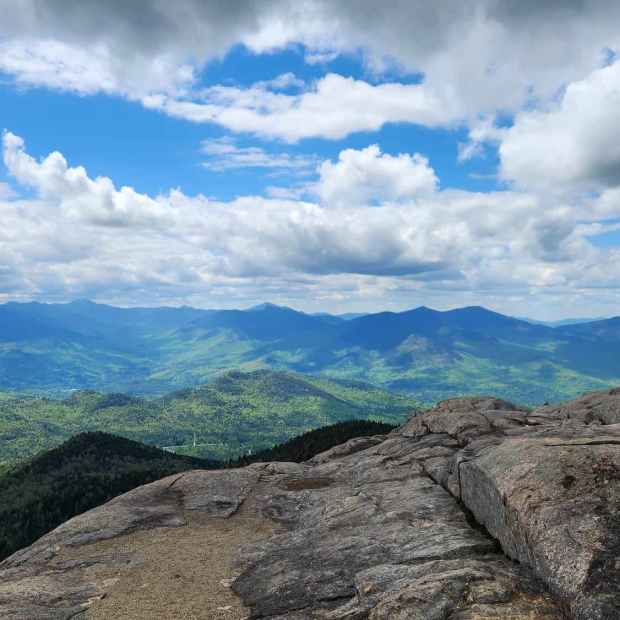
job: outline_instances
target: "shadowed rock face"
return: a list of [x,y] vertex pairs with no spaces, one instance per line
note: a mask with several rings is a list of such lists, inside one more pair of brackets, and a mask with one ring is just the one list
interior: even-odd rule
[[[567,616],[580,620],[620,619],[620,391],[593,393],[570,403],[530,410],[490,397],[451,399],[418,416],[388,436],[356,439],[302,464],[284,463],[257,464],[240,470],[192,472],[141,487],[70,521],[0,564],[0,617],[14,619],[88,617],[88,608],[104,595],[114,596],[114,578],[138,566],[136,552],[123,553],[123,540],[133,532],[151,528],[192,528],[192,514],[206,519],[235,521],[240,507],[274,526],[269,537],[242,545],[234,553],[235,578],[230,585],[244,603],[251,618],[289,619],[374,620],[479,620],[483,619],[550,620]],[[84,550],[96,548],[95,541],[105,539],[118,546],[119,553],[83,556]]]

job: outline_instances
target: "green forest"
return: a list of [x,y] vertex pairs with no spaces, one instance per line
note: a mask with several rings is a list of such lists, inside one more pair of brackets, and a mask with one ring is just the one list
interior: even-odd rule
[[224,374],[210,384],[174,392],[164,397],[152,399],[121,394],[104,394],[93,391],[76,391],[68,398],[61,400],[43,397],[22,397],[8,396],[0,400],[0,464],[13,463],[60,444],[71,436],[84,431],[102,431],[190,456],[228,460],[251,451],[256,452],[310,430],[340,421],[362,418],[394,424],[401,423],[418,404],[411,396],[393,394],[378,388],[357,382],[332,380],[283,372],[261,370],[248,373],[233,371]]
[[341,444],[354,437],[380,435],[386,434],[395,429],[395,425],[367,420],[349,420],[313,430],[270,448],[259,451],[250,455],[245,455],[234,460],[230,465],[235,466],[244,466],[252,463],[277,461],[286,462],[303,462],[333,447]]

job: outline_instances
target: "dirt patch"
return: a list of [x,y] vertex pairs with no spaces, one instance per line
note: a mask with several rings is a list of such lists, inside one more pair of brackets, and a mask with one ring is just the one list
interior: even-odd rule
[[240,546],[268,537],[274,532],[274,526],[268,521],[257,517],[255,507],[244,505],[238,513],[228,519],[212,518],[190,512],[186,513],[187,525],[179,528],[158,528],[139,532],[84,547],[82,554],[84,558],[114,553],[121,557],[133,557],[131,564],[104,577],[115,581],[104,598],[95,602],[83,616],[86,620],[199,620],[239,620],[248,617],[248,611],[230,588],[230,583],[235,576],[231,563]]

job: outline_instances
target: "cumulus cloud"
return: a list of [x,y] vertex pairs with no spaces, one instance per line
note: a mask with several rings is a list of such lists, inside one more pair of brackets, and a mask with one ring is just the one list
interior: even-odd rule
[[305,82],[290,71],[276,76],[274,79],[259,81],[253,87],[274,90],[274,91],[293,89],[291,90],[303,89],[305,86]]
[[115,0],[106,3],[105,10],[94,0],[62,0],[52,3],[24,0],[17,12],[11,0],[2,0],[3,18],[0,27],[0,38],[3,42],[0,69],[13,75],[20,83],[72,89],[82,93],[109,92],[137,97],[153,91],[175,93],[192,82],[194,71],[207,60],[224,54],[228,49],[259,29],[280,3],[267,0],[259,4],[248,0],[234,0],[224,3],[203,2],[198,0],[179,0],[173,4],[154,0],[138,3]]
[[462,163],[475,157],[483,154],[485,145],[490,144],[498,144],[503,138],[505,134],[505,130],[496,126],[496,120],[494,116],[484,116],[470,121],[468,135],[468,142],[458,144],[458,161]]
[[[118,188],[109,177],[91,178],[83,167],[69,165],[60,152],[38,160],[28,154],[20,137],[4,133],[4,164],[17,183],[32,188],[35,198],[0,200],[3,226],[0,232],[0,263],[9,268],[0,273],[0,295],[13,298],[43,297],[49,299],[86,295],[119,302],[216,304],[225,298],[230,306],[270,296],[274,299],[306,298],[306,306],[314,303],[333,308],[345,298],[363,303],[384,303],[388,293],[394,303],[403,295],[424,295],[426,299],[470,300],[471,293],[498,297],[542,289],[567,293],[620,277],[619,251],[594,247],[586,239],[596,231],[581,224],[577,212],[565,207],[544,205],[535,195],[509,191],[482,194],[436,189],[432,170],[420,155],[384,155],[377,147],[341,153],[337,161],[326,165],[315,189],[324,197],[324,205],[291,197],[244,196],[229,202],[212,201],[202,196],[188,196],[177,190],[152,197],[126,187]],[[402,171],[420,173],[418,184],[397,184]],[[353,195],[364,197],[358,203],[344,198]],[[374,198],[373,208],[361,204]],[[599,268],[606,260],[610,268]]]
[[88,47],[75,46],[53,39],[40,40],[36,39],[0,41],[0,73],[10,74],[20,86],[39,86],[86,95],[101,93],[135,98],[140,92],[147,93],[155,91],[180,96],[186,93],[195,78],[194,69],[191,65],[180,63],[175,59],[164,55],[153,58],[144,69],[146,73],[142,73],[142,67],[132,66],[131,62],[125,65],[112,49],[104,44]]
[[319,194],[325,203],[338,206],[373,204],[395,201],[411,201],[421,196],[428,195],[435,191],[438,185],[438,180],[427,159],[419,154],[410,155],[405,153],[394,156],[383,154],[376,144],[361,150],[348,149],[341,152],[337,162],[325,161],[320,168],[320,181],[318,185]]
[[620,218],[620,187],[607,188],[602,192],[593,200],[588,202],[590,216],[594,218]]
[[261,83],[247,88],[217,86],[201,91],[199,99],[179,99],[160,94],[144,97],[141,102],[148,108],[158,110],[171,116],[199,123],[214,123],[236,132],[246,132],[269,138],[279,138],[288,142],[295,142],[303,138],[318,137],[334,139],[342,138],[353,132],[377,130],[389,122],[407,122],[433,126],[458,120],[458,114],[452,105],[440,101],[424,85],[393,83],[375,85],[336,74],[328,74],[297,95],[274,92]]
[[319,50],[315,51],[309,51],[304,55],[304,59],[307,64],[312,65],[318,65],[327,64],[335,60],[339,55],[338,51],[328,50]]
[[[465,116],[519,109],[524,103],[552,97],[562,85],[586,75],[603,60],[603,47],[617,50],[620,36],[615,25],[620,15],[620,7],[611,1],[593,0],[570,2],[513,2],[509,0],[479,0],[461,3],[444,0],[433,2],[392,0],[379,4],[369,1],[365,2],[319,3],[324,11],[327,30],[333,38],[332,48],[361,49],[369,56],[394,58],[406,69],[424,74],[426,86],[443,102],[454,101]],[[303,32],[303,23],[297,27]]]
[[166,215],[156,201],[125,186],[117,190],[111,180],[106,177],[89,178],[84,167],[70,167],[62,154],[55,151],[41,161],[37,161],[24,151],[24,139],[6,131],[2,137],[4,165],[20,184],[35,188],[41,197],[47,200],[58,201],[59,205],[68,216],[98,225],[117,227],[137,225],[165,225]]
[[[8,185],[0,183],[0,295],[66,297],[104,291],[116,300],[153,296],[166,302],[204,300],[208,295],[290,296],[313,300],[380,299],[420,294],[428,304],[433,297],[473,303],[472,295],[484,295],[497,308],[544,289],[548,299],[578,301],[592,292],[611,303],[620,278],[618,249],[594,247],[587,239],[616,230],[610,218],[620,218],[620,122],[619,3],[603,0],[543,2],[500,0],[451,1],[291,0],[208,2],[197,0],[127,2],[111,0],[104,11],[96,0],[22,1],[18,12],[9,0],[0,0],[0,75],[22,86],[41,86],[87,96],[98,93],[125,98],[177,118],[291,143],[313,137],[340,139],[354,132],[378,130],[387,123],[412,123],[433,127],[466,126],[470,140],[459,148],[459,159],[465,162],[491,146],[498,148],[500,177],[513,189],[482,194],[441,190],[434,171],[421,153],[384,154],[378,146],[342,151],[336,160],[321,163],[315,184],[269,188],[268,197],[248,196],[224,203],[175,191],[151,197],[70,164],[60,152],[38,160],[28,154],[20,137],[3,135],[4,163],[18,185],[31,188],[36,198],[22,199]],[[317,71],[343,53],[363,58],[371,77],[355,79],[330,72],[307,84],[289,72],[246,86],[203,83],[204,69],[239,43],[258,55],[293,45]],[[307,174],[320,162],[286,153],[281,145],[257,146],[226,138],[203,142],[204,164],[215,171],[251,167],[275,173]]]
[[0,182],[0,200],[7,200],[12,198],[16,196],[16,194],[14,190],[8,183]]
[[[224,3],[182,0],[172,4],[154,0],[137,3],[107,2],[105,12],[95,0],[46,2],[23,0],[17,12],[8,0],[0,0],[5,6],[0,32],[0,70],[21,84],[39,85],[87,94],[101,92],[123,96],[176,117],[221,125],[233,131],[246,132],[293,141],[312,136],[339,138],[356,131],[377,129],[387,122],[410,122],[433,126],[521,110],[525,104],[550,101],[564,85],[584,79],[620,46],[618,28],[620,4],[603,0],[572,2],[512,2],[508,0],[477,0],[463,3],[387,0],[379,5],[372,0],[343,1],[311,0],[302,3],[289,0],[236,0]],[[309,63],[328,61],[332,54],[360,52],[373,72],[384,66],[420,75],[423,84],[373,84],[330,74],[305,90],[299,82],[262,84],[249,89],[222,88],[202,92],[197,86],[199,75],[210,60],[221,57],[237,43],[259,54],[294,44],[304,45]],[[297,88],[303,91],[296,96],[270,92],[274,88]]]
[[525,111],[518,114],[512,126],[504,132],[499,151],[501,159],[501,173],[504,178],[515,182],[522,186],[564,191],[568,189],[596,190],[620,186],[620,61],[594,71],[584,79],[568,84],[560,100],[548,109]]

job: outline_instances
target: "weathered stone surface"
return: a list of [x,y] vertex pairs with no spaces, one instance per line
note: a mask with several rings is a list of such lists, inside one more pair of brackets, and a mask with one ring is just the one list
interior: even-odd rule
[[[287,510],[287,515],[297,515],[296,519],[287,519],[288,530],[268,541],[246,550],[240,559],[241,575],[232,587],[252,606],[256,617],[276,615],[295,609],[331,607],[334,601],[353,598],[356,594],[354,583],[356,574],[378,564],[418,564],[441,558],[460,558],[495,552],[495,542],[471,528],[453,498],[440,487],[421,474],[411,476],[405,464],[393,472],[389,479],[358,484],[347,468],[331,485],[319,490],[303,490],[302,486],[293,492],[300,507],[296,510]],[[283,501],[280,496],[269,501]]]
[[[448,431],[463,447],[452,455],[425,461],[425,467],[431,476],[460,499],[473,515],[501,545],[507,554],[533,569],[575,618],[586,620],[620,618],[620,424],[620,390],[611,390],[587,395],[570,403],[542,407],[530,412],[510,410],[504,407],[486,411],[482,402],[473,400],[463,406],[464,420],[459,424],[451,420],[456,411],[453,401],[448,408],[440,406],[409,423],[419,441],[433,441],[433,427],[442,432]],[[464,435],[463,428],[469,419],[471,429],[477,412],[489,421],[490,430],[477,423],[475,433]],[[442,409],[448,409],[449,418],[438,427],[436,420]]]
[[461,465],[461,488],[463,501],[493,536],[499,539],[506,553],[532,567],[570,607],[575,618],[591,619],[604,618],[620,618],[620,558],[618,545],[620,535],[620,435],[615,436],[616,443],[604,444],[610,436],[602,435],[595,441],[583,442],[576,436],[569,441],[546,438],[512,438]]
[[[547,595],[541,594],[538,586],[509,562],[489,558],[485,560],[441,561],[416,567],[400,567],[386,579],[381,569],[367,572],[360,580],[361,591],[368,592],[367,600],[376,599],[376,605],[372,606],[369,617],[373,620],[442,620],[446,618],[515,618],[522,619],[534,617],[538,619],[557,618],[557,608]],[[383,596],[378,597],[377,592],[383,592]]]
[[[238,561],[240,575],[233,586],[257,618],[320,618],[339,619],[444,618],[457,613],[463,618],[491,618],[542,619],[561,618],[558,608],[528,571],[519,568],[498,552],[497,543],[471,524],[458,502],[425,472],[425,463],[436,458],[452,459],[460,443],[445,433],[416,440],[394,433],[384,441],[359,452],[342,451],[342,457],[332,451],[312,460],[294,486],[280,484],[281,492],[259,498],[259,509],[284,525],[285,531],[269,540],[245,548]],[[316,480],[331,481],[319,488]]]
[[536,409],[532,415],[548,419],[554,422],[558,420],[580,424],[601,424],[608,425],[620,423],[620,387],[615,389],[588,393],[581,397],[557,406],[547,406]]
[[107,593],[113,585],[115,569],[131,570],[141,562],[137,554],[109,553],[83,560],[78,552],[104,539],[121,544],[129,533],[152,528],[185,528],[192,515],[235,521],[240,510],[251,511],[260,522],[275,524],[268,538],[244,545],[234,559],[236,577],[232,584],[253,618],[359,620],[511,618],[517,620],[559,620],[565,613],[578,620],[620,619],[620,390],[589,395],[570,403],[530,410],[490,397],[451,399],[418,416],[387,436],[354,439],[305,463],[271,463],[217,472],[191,472],[142,487],[68,522],[0,565],[0,616],[8,618],[69,618]]
[[216,471],[207,473],[200,471],[188,472],[178,477],[173,483],[175,492],[181,499],[180,503],[184,509],[201,511],[213,517],[229,517],[235,513],[256,484],[260,476],[258,471],[248,468],[236,471],[232,470]]
[[370,437],[360,437],[354,438],[342,444],[324,452],[311,459],[308,463],[317,464],[321,464],[350,455],[378,444],[384,440],[384,436],[372,436]]
[[134,531],[155,528],[183,527],[186,523],[184,510],[198,510],[213,517],[228,516],[236,510],[259,478],[259,472],[248,470],[214,472],[198,471],[172,476],[138,488],[68,521],[40,539],[31,546],[14,554],[0,564],[0,617],[13,620],[62,619],[71,617],[105,595],[116,579],[108,577],[111,572],[139,562],[139,558],[122,552],[107,554],[88,560],[73,559],[80,549],[96,542],[120,537]]

